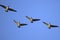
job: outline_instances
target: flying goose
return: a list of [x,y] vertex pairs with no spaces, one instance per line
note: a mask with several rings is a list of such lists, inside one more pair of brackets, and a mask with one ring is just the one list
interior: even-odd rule
[[26,18],[28,18],[32,24],[34,21],[39,21],[41,19],[34,19],[31,17],[26,16]]
[[5,12],[11,11],[15,12],[17,11],[13,9],[8,6],[7,6],[0,4],[1,7],[5,8]]
[[22,24],[21,23],[14,20],[13,20],[17,25],[19,29],[21,26],[23,26],[28,25],[24,23]]
[[59,27],[57,25],[53,25],[49,23],[45,22],[43,22],[44,24],[48,26],[49,29],[51,29],[51,27]]

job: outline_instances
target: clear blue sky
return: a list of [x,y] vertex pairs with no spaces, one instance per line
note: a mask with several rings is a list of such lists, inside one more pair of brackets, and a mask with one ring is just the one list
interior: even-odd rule
[[[4,8],[0,7],[0,40],[60,40],[60,27],[56,28],[47,29],[49,28],[41,22],[44,22],[42,21],[49,22],[52,24],[54,24],[60,26],[60,0],[0,0],[0,4],[2,4],[10,7],[17,10],[17,12],[10,12],[12,11],[6,12],[5,13]],[[41,20],[37,22],[31,23],[29,21],[25,16],[29,16],[35,18],[40,18]],[[27,26],[23,26],[20,28],[16,27],[18,26],[13,22],[14,18],[16,21],[20,21],[22,23],[27,23],[28,25]]]

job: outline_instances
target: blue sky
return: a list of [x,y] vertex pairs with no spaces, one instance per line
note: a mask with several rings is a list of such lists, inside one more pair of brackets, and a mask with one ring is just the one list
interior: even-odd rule
[[[60,18],[59,20],[60,16],[60,0],[0,0],[0,4],[2,4],[10,7],[17,10],[17,12],[10,12],[12,11],[6,12],[5,13],[4,8],[0,7],[0,40],[60,40],[60,27],[56,28],[47,29],[49,28],[41,22],[44,22],[42,21],[49,22],[52,24],[54,24],[60,26]],[[23,26],[20,28],[16,27],[18,26],[13,22],[14,18],[16,21],[20,21],[22,23],[27,23],[28,25],[27,26]],[[31,23],[29,21],[25,16],[29,16],[34,18],[38,18],[41,19],[41,20],[37,22]]]

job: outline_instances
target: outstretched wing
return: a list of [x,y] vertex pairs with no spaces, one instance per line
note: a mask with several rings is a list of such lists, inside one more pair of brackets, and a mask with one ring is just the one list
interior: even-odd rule
[[16,23],[18,23],[14,20],[12,20]]
[[49,25],[48,23],[44,22],[43,21],[44,24]]
[[13,20],[19,27],[20,23],[14,20]]
[[0,4],[1,7],[6,8],[6,6]]
[[31,22],[32,20],[33,19],[27,16],[25,17],[28,18]]
[[17,11],[11,8],[8,8],[8,10],[16,12]]
[[17,24],[18,28],[20,28],[20,23],[15,21],[16,20],[12,20]]
[[19,24],[22,26],[28,25],[26,24]]
[[33,21],[39,21],[41,19],[33,19]]
[[59,27],[56,25],[51,25],[51,27]]

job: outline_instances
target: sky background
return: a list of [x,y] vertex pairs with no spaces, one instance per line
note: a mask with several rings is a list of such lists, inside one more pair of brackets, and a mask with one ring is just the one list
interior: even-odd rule
[[[0,7],[0,40],[60,40],[60,5],[60,0],[0,0],[0,4],[2,4],[10,7],[18,11],[16,12],[11,12],[13,11],[6,12],[5,13],[4,8]],[[29,24],[27,26],[23,26],[20,28],[16,27],[18,26],[13,22],[14,18],[16,21],[21,21],[19,22]],[[47,22],[52,24],[57,25],[59,26],[58,28],[54,28],[48,29],[48,27],[44,24],[41,22]],[[33,23],[29,23],[31,22],[24,16],[28,16],[34,18],[38,18],[42,20]]]

